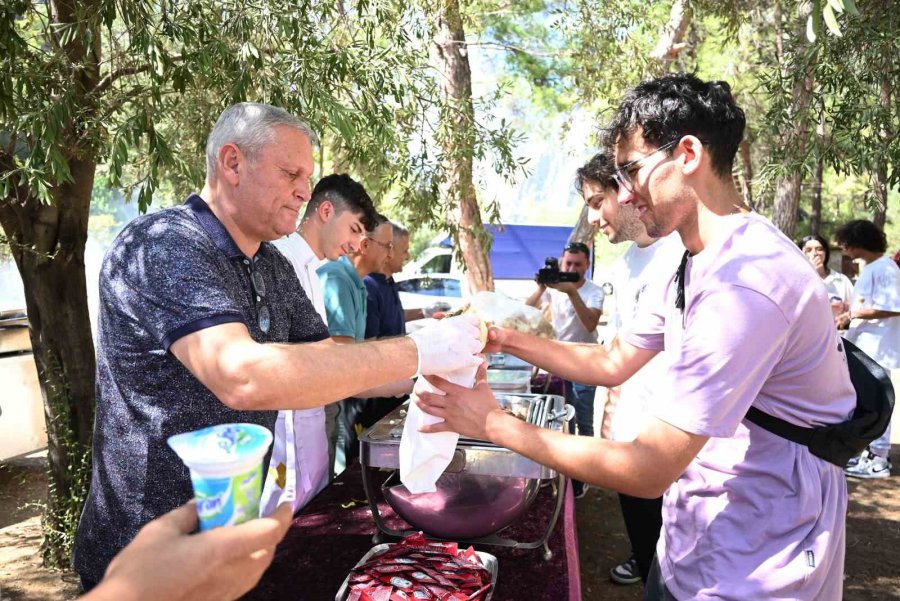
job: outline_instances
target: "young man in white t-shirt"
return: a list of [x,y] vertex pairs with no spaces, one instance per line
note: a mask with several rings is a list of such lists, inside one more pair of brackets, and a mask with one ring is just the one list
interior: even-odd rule
[[[837,317],[836,321],[839,328],[849,328],[846,337],[885,369],[890,370],[900,368],[900,269],[894,261],[884,255],[887,248],[886,234],[869,220],[854,220],[841,227],[836,233],[836,240],[844,253],[854,259],[862,259],[865,264],[855,285],[849,311]],[[889,460],[891,428],[889,424],[887,429],[881,437],[870,444],[860,457],[851,460],[845,472],[848,476],[874,479],[890,477],[891,464]]]
[[[588,221],[598,227],[611,243],[634,242],[613,265],[611,271],[615,308],[609,317],[609,328],[615,334],[626,331],[637,315],[642,296],[651,284],[671,278],[677,269],[684,249],[677,234],[659,239],[649,236],[634,206],[617,204],[618,185],[615,179],[615,163],[611,152],[600,152],[576,172],[576,186],[588,207]],[[603,425],[610,430],[601,434],[615,441],[632,442],[651,418],[649,410],[655,386],[665,374],[664,356],[658,355],[621,386],[602,390],[600,397],[606,401],[603,410]],[[662,496],[646,499],[619,493],[620,506],[631,546],[631,557],[609,570],[612,582],[625,585],[646,581],[654,557],[662,523]]]
[[[578,273],[579,279],[575,282],[562,282],[547,285],[540,283],[526,303],[535,307],[543,308],[549,305],[552,316],[552,321],[557,338],[562,341],[582,343],[598,343],[597,328],[602,310],[604,295],[603,290],[585,277],[590,265],[590,249],[585,243],[575,242],[565,246],[560,262],[560,272]],[[575,419],[569,422],[570,433],[575,433],[576,427],[579,436],[593,436],[594,402],[596,387],[568,380],[565,383],[566,402],[574,407],[576,412]],[[582,498],[587,489],[582,482],[573,479],[573,489],[576,498]]]

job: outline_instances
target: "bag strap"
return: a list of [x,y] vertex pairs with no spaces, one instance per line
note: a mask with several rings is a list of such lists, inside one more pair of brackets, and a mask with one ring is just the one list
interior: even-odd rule
[[751,406],[745,416],[746,419],[760,427],[774,434],[791,441],[808,447],[816,429],[803,427],[795,425],[773,416],[760,410],[755,407]]

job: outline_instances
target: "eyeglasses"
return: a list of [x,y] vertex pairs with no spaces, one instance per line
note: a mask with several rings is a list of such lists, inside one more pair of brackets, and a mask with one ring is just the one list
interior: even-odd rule
[[642,167],[641,163],[648,158],[659,152],[666,150],[676,145],[681,140],[674,140],[635,160],[620,166],[617,166],[615,170],[615,178],[617,182],[629,192],[634,192],[634,184],[631,171],[635,173]]
[[394,247],[392,242],[387,242],[389,243],[382,242],[374,238],[368,237],[368,239],[378,244],[384,248],[389,252],[393,251]]
[[586,244],[578,242],[574,242],[566,245],[563,252],[579,252],[589,256],[590,254],[590,249]]
[[244,262],[248,269],[250,277],[251,286],[254,293],[255,305],[257,314],[258,326],[263,333],[268,333],[271,323],[271,319],[270,312],[265,302],[266,292],[265,281],[260,271],[256,270],[250,260],[245,259]]

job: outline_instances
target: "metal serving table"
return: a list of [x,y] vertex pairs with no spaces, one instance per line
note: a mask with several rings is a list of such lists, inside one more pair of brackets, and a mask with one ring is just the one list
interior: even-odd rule
[[[565,477],[553,470],[521,455],[486,441],[460,437],[453,459],[438,484],[438,492],[412,496],[399,482],[399,448],[406,412],[405,404],[393,411],[360,436],[362,475],[363,486],[375,521],[381,532],[392,537],[405,536],[417,530],[395,530],[386,525],[380,514],[377,501],[385,499],[396,512],[414,527],[437,539],[525,549],[544,547],[546,557],[551,556],[546,542],[558,518],[564,499]],[[496,394],[500,405],[526,422],[555,431],[562,431],[574,412],[558,395],[523,394]],[[552,486],[556,497],[556,506],[543,532],[537,539],[522,541],[504,537],[502,531],[523,514],[542,485]],[[375,473],[382,470],[393,472],[377,490]],[[488,534],[472,535],[465,528],[487,529]],[[442,479],[449,484],[441,490]]]

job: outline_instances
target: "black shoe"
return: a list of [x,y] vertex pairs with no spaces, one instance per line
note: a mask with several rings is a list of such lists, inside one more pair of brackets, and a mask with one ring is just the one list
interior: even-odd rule
[[628,585],[635,584],[641,582],[641,577],[636,559],[633,555],[625,562],[617,566],[610,570],[610,578],[615,584]]

